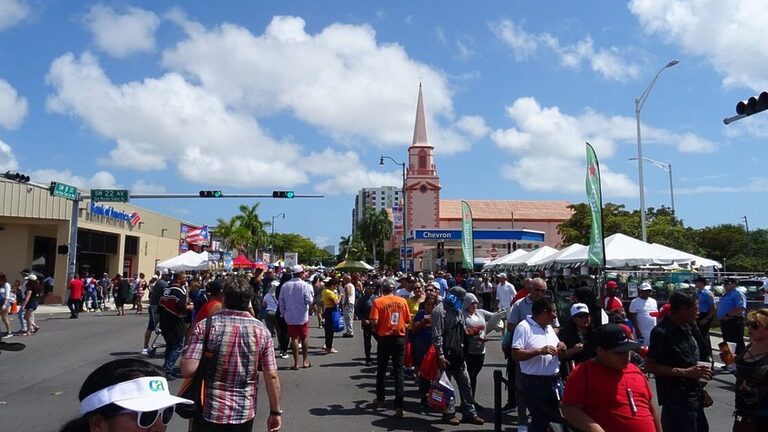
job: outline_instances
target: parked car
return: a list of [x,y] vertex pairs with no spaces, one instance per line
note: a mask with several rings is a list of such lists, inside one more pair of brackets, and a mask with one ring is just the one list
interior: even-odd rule
[[764,279],[751,278],[753,279],[748,279],[740,280],[737,287],[743,293],[744,293],[748,300],[763,300],[763,294],[761,290],[764,284]]

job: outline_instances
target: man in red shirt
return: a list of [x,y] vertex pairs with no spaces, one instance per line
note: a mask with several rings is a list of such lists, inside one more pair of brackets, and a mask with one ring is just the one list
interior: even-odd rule
[[594,432],[637,432],[662,431],[658,408],[653,400],[653,396],[647,379],[641,370],[629,361],[630,352],[640,348],[640,344],[629,339],[620,325],[611,323],[599,327],[596,331],[594,339],[597,357],[577,366],[568,378],[562,403],[562,411],[566,420],[579,430]]
[[69,282],[68,286],[68,290],[70,291],[69,299],[67,301],[67,305],[69,309],[71,314],[69,318],[72,319],[77,319],[83,294],[84,284],[79,274],[75,274],[73,279]]
[[618,284],[614,281],[611,280],[606,283],[605,288],[605,295],[602,301],[602,306],[605,311],[609,313],[617,309],[623,309],[623,305],[619,297],[616,296],[618,288]]

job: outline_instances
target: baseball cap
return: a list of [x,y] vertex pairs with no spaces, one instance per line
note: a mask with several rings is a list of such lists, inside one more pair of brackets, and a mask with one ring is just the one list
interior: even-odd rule
[[296,274],[304,272],[304,270],[303,266],[297,264],[291,267],[291,272],[292,274]]
[[171,395],[169,389],[167,380],[160,376],[138,378],[112,385],[89,395],[80,402],[80,414],[84,415],[99,408],[112,403],[129,410],[139,412],[144,412],[163,409],[180,403],[192,405],[193,401]]
[[653,290],[652,286],[648,283],[642,283],[639,288],[640,291]]
[[587,305],[583,303],[576,303],[571,306],[570,310],[571,316],[574,316],[583,313],[589,313],[589,310]]
[[723,283],[737,283],[737,282],[736,278],[731,277],[727,277],[723,279]]
[[614,352],[625,352],[634,351],[640,348],[641,344],[629,339],[625,330],[619,324],[610,323],[598,327],[595,333],[594,340],[595,346]]
[[701,277],[701,276],[693,280],[694,283],[700,283],[707,284],[708,282],[708,281],[705,277]]
[[612,281],[608,281],[605,286],[607,287],[605,288],[618,288],[618,285],[616,281],[610,280]]
[[210,294],[212,295],[216,295],[222,292],[223,292],[224,286],[223,281],[220,279],[215,279],[211,281],[207,284],[207,286],[206,291]]
[[26,275],[25,279],[35,281],[37,280],[37,276],[35,274],[31,274],[27,276]]
[[502,278],[507,279],[507,275],[506,274],[502,272],[497,275],[497,278]]

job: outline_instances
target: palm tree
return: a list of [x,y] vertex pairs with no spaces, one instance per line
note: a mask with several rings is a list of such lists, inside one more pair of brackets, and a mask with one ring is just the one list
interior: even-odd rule
[[366,244],[371,246],[373,261],[376,262],[376,252],[380,245],[385,241],[390,238],[392,231],[392,223],[387,214],[386,210],[382,209],[378,212],[374,207],[366,206],[364,210],[364,214],[363,219],[360,225],[359,233],[361,238]]
[[235,247],[235,244],[233,242],[235,231],[238,227],[237,222],[234,218],[230,218],[228,221],[221,218],[217,218],[217,225],[213,230],[213,234],[220,240],[223,245],[224,249],[230,249]]
[[269,241],[269,236],[266,230],[267,227],[271,226],[271,222],[261,221],[257,212],[260,202],[257,202],[251,206],[241,205],[239,207],[240,214],[232,218],[238,223],[238,227],[242,229],[238,236],[244,237],[244,246],[247,252],[251,257],[255,257],[258,249],[267,245]]

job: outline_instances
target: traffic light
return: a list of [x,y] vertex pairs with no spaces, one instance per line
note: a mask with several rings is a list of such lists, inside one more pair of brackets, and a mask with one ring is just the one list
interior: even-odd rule
[[751,97],[746,101],[740,101],[736,106],[736,113],[739,115],[750,116],[768,109],[768,92],[763,92],[757,97]]
[[6,172],[2,174],[2,178],[3,177],[10,180],[15,181],[22,183],[26,183],[30,181],[30,177],[27,175],[21,173],[9,171]]
[[223,195],[221,191],[217,190],[203,190],[199,191],[199,193],[200,198],[219,198],[223,197]]
[[291,199],[295,197],[295,195],[294,191],[273,191],[272,196],[274,198],[286,198]]

